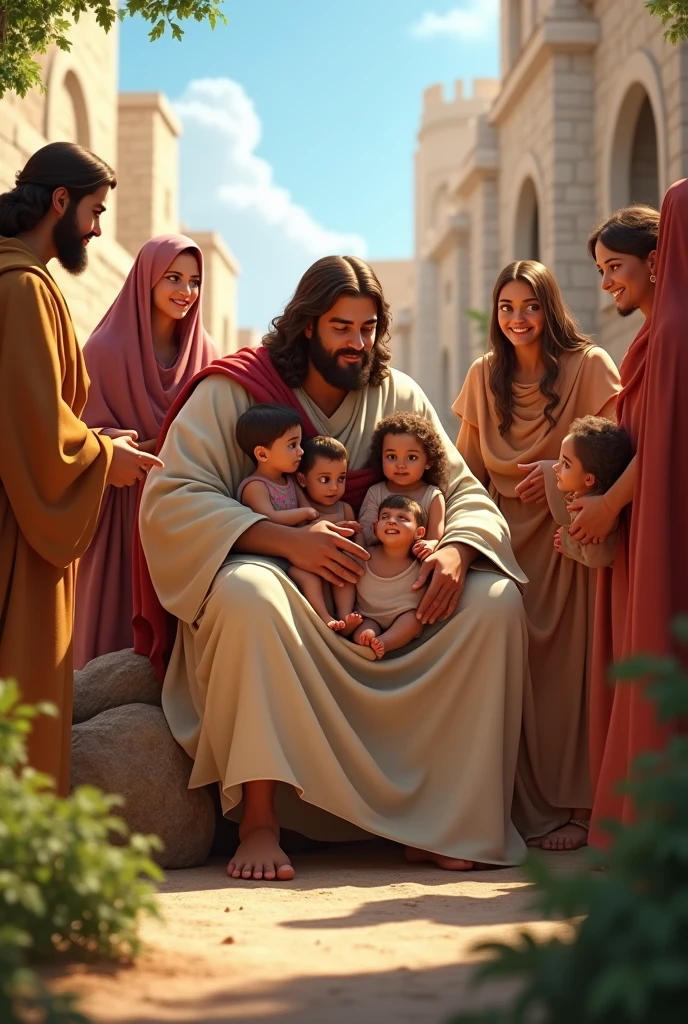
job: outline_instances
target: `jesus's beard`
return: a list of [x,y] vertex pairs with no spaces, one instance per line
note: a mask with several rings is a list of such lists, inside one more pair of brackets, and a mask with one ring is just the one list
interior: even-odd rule
[[71,201],[64,214],[55,225],[53,231],[53,238],[57,258],[60,263],[70,274],[79,275],[86,269],[88,262],[87,248],[84,242],[84,236],[79,233],[77,217],[77,204]]
[[[325,349],[316,330],[309,342],[309,357],[314,367],[331,387],[344,391],[357,391],[368,385],[372,369],[372,357],[370,352],[358,352],[347,348],[343,348],[330,352]],[[339,364],[339,357],[351,354],[360,355],[361,360],[359,364]]]

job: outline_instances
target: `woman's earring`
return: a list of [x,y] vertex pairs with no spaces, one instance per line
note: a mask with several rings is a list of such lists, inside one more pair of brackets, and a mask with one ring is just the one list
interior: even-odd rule
[[653,284],[655,284],[657,279],[656,280],[656,276],[654,273],[650,275],[650,282]]

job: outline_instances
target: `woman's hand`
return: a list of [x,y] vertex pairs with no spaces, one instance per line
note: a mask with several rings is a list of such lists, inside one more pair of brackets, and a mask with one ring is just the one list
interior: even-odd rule
[[575,499],[567,506],[568,512],[576,514],[569,529],[569,534],[573,540],[585,544],[603,542],[616,526],[618,516],[618,512],[610,507],[606,500],[605,495],[590,495]]
[[370,556],[366,550],[349,539],[356,532],[349,526],[335,525],[323,519],[294,531],[289,540],[289,547],[285,555],[294,566],[318,575],[335,586],[342,586],[346,583],[357,583],[364,572],[363,567],[354,559],[367,560]]
[[562,528],[561,526],[554,534],[554,548],[559,554],[563,553],[561,538]]
[[154,455],[142,452],[138,449],[130,436],[125,434],[112,438],[113,454],[106,480],[106,484],[119,488],[129,486],[145,478],[149,470],[154,466],[163,467],[162,461]]
[[528,464],[519,464],[518,468],[529,475],[515,487],[516,494],[525,503],[543,503],[546,499],[545,481],[543,465],[539,462]]
[[412,552],[421,562],[426,560],[429,555],[435,551],[439,543],[439,540],[431,540],[421,539],[414,544],[412,548]]
[[423,563],[418,577],[412,589],[417,590],[424,586],[430,578],[427,591],[423,597],[417,611],[417,618],[424,624],[432,624],[440,619],[445,620],[455,611],[464,588],[466,572],[478,552],[464,544],[449,544],[428,555]]
[[[98,433],[109,437],[112,439],[124,437],[129,438],[133,441],[138,443],[138,434],[136,430],[130,429],[125,429],[110,427],[108,428],[96,428]],[[140,447],[137,443],[135,447]]]

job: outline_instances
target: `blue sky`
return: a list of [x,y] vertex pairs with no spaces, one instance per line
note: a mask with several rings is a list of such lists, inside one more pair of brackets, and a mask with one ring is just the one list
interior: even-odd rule
[[126,21],[121,29],[120,90],[164,92],[172,100],[185,128],[180,144],[182,222],[194,228],[219,230],[241,264],[239,324],[265,330],[269,319],[280,311],[306,266],[328,252],[354,252],[372,259],[407,258],[413,251],[413,157],[423,89],[433,83],[497,75],[498,62],[497,0],[229,0],[223,6],[230,23],[213,31],[205,25],[187,24],[181,45],[168,38],[150,44],[143,21]]

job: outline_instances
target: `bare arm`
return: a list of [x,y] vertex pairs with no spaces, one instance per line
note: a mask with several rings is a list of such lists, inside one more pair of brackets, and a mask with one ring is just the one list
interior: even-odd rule
[[272,505],[266,485],[257,479],[247,484],[242,493],[242,502],[256,512],[265,516],[273,523],[285,526],[295,526],[307,521],[311,521],[317,517],[317,512],[309,507],[302,507],[286,510],[275,510]]
[[444,534],[446,503],[442,493],[435,495],[430,505],[428,520],[425,537],[415,543],[412,550],[416,557],[423,561],[427,558],[429,554],[436,550]]

